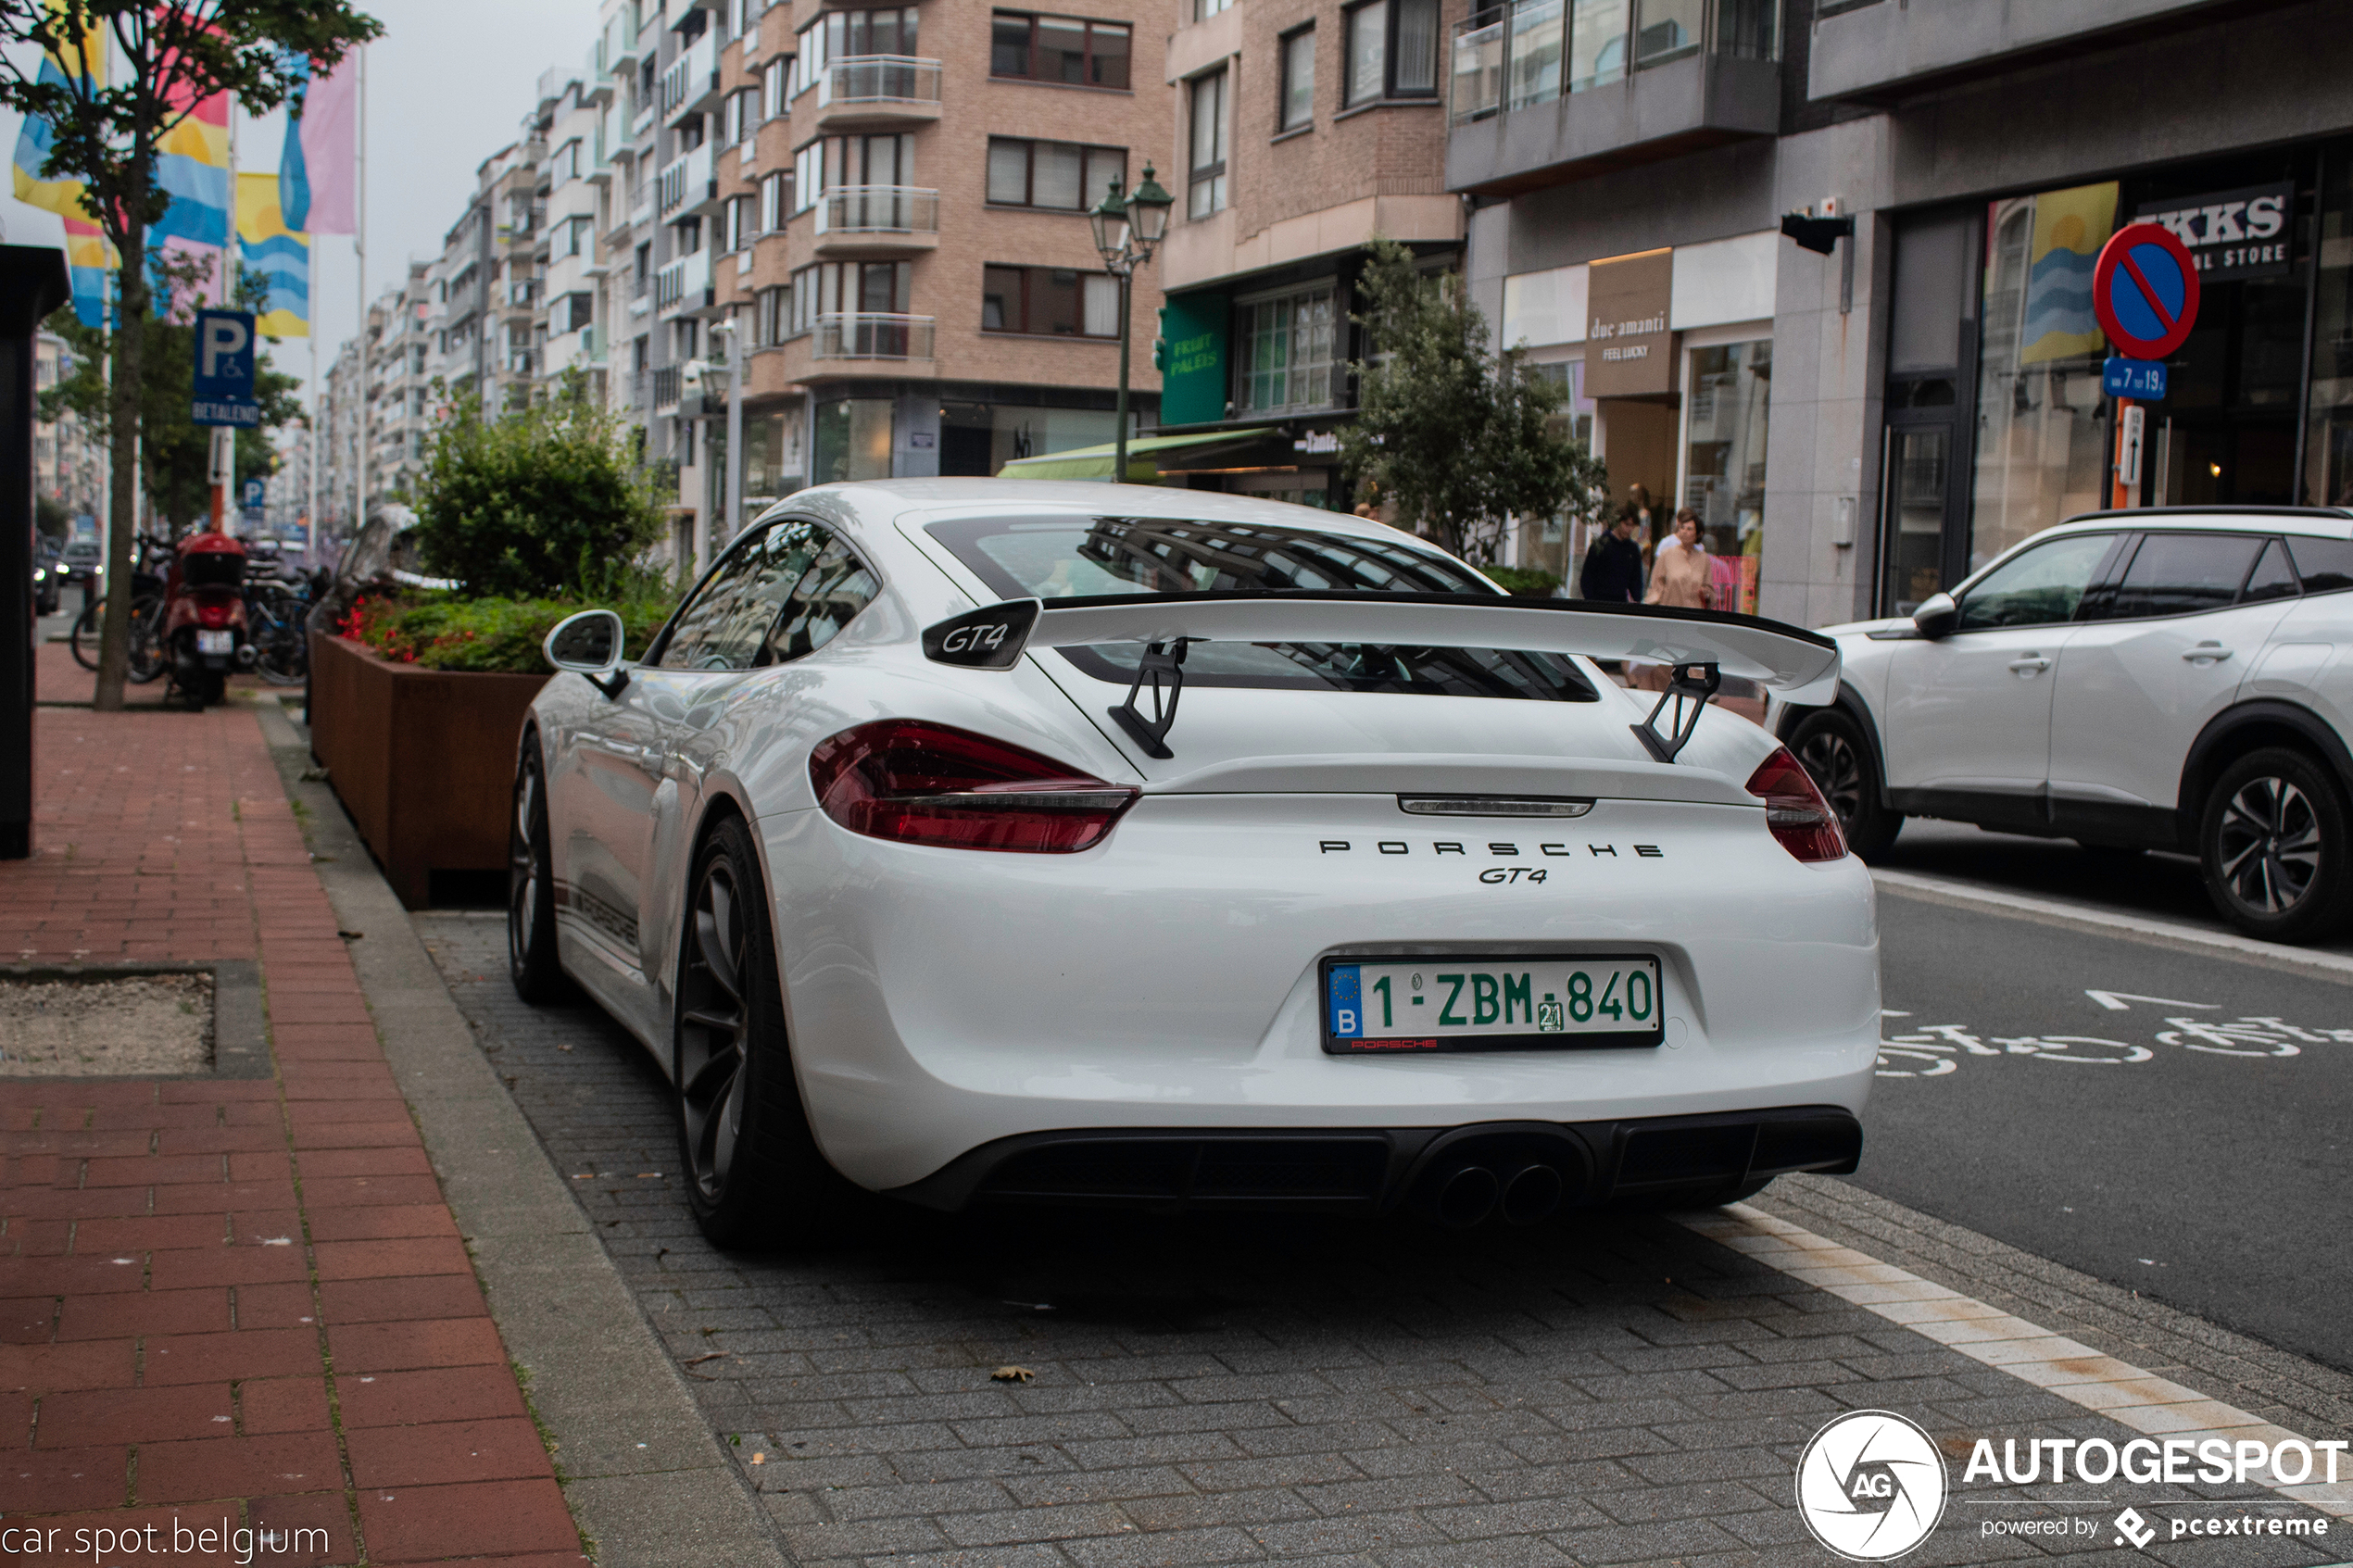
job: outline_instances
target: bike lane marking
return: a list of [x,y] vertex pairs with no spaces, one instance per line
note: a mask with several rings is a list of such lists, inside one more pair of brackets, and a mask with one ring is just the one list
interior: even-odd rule
[[[1920,1276],[1741,1202],[1715,1210],[1672,1216],[1685,1228],[1986,1365],[2154,1439],[2261,1441],[2267,1446],[2311,1439]],[[2277,1496],[2337,1518],[2353,1520],[2353,1477],[2341,1466],[2338,1482],[2262,1483]]]

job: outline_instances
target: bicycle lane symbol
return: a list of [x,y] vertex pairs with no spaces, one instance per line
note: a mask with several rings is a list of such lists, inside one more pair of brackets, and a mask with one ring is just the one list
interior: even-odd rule
[[[2070,1065],[2137,1065],[2155,1060],[2158,1047],[2172,1047],[2207,1054],[2238,1058],[2286,1058],[2300,1055],[2307,1044],[2353,1044],[2353,1028],[2315,1029],[2290,1023],[2277,1015],[2245,1015],[2233,1021],[2208,1021],[2186,1016],[2165,1016],[2166,1029],[2155,1033],[2153,1046],[2105,1036],[2048,1033],[2009,1036],[1982,1034],[1964,1024],[1934,1024],[1882,1036],[1874,1075],[1894,1078],[1927,1078],[1950,1075],[1969,1057],[2023,1057]],[[2110,992],[2089,991],[2085,994],[2107,1010],[2130,1011],[2129,1001],[2160,1002],[2168,1006],[2208,1009],[2220,1006]],[[1883,1019],[1909,1018],[1909,1013],[1885,1009]]]

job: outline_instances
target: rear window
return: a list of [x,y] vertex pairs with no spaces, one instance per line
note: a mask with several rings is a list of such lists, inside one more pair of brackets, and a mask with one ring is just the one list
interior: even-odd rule
[[2353,541],[2292,536],[2286,541],[2306,594],[2330,593],[2353,587]]
[[[1042,520],[954,520],[929,524],[927,532],[994,592],[1006,598],[1257,590],[1493,594],[1493,584],[1459,561],[1398,540],[1362,537],[1290,526],[1207,521],[1104,517]],[[1202,643],[1189,648],[1185,671],[1189,685],[1365,691],[1567,701],[1598,701],[1595,688],[1566,656],[1516,650],[1411,647],[1390,645]],[[1113,644],[1059,650],[1069,662],[1098,679],[1126,684],[1133,678],[1142,649],[1138,644]]]

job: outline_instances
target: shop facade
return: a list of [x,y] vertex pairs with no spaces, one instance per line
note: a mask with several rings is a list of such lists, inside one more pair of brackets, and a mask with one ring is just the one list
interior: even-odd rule
[[[2196,328],[2172,360],[2127,489],[2132,505],[2353,505],[2353,49],[2323,5],[2186,6],[2111,0],[2060,21],[2004,6],[1971,9],[1949,32],[1923,31],[1897,0],[1791,0],[1773,29],[1696,30],[1682,49],[1642,55],[1644,5],[1620,7],[1639,46],[1607,82],[1566,77],[1541,90],[1509,55],[1547,7],[1517,6],[1494,41],[1471,29],[1458,38],[1449,183],[1470,197],[1468,282],[1505,343],[1555,366],[1622,501],[1639,482],[1664,513],[1698,511],[1726,605],[1814,625],[1909,609],[2031,533],[2109,502],[2119,408],[2100,387],[2105,345],[2089,307],[2092,261],[2119,225],[2161,222],[2197,257],[2204,298]],[[1581,531],[1539,521],[1518,531],[1519,559],[1575,578]],[[1780,231],[1790,213],[1853,221],[1828,256],[1801,246]],[[1558,7],[1572,56],[1586,7]]]

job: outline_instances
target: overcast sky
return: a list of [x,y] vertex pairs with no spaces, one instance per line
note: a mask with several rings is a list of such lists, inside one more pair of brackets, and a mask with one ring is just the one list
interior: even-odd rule
[[[359,0],[387,30],[367,56],[367,155],[368,293],[371,297],[404,272],[406,259],[434,257],[473,186],[477,164],[516,138],[544,69],[583,60],[596,33],[597,0]],[[311,286],[321,368],[351,333],[359,316],[352,241],[322,236],[314,243]],[[252,119],[239,113],[237,154],[241,170],[276,170],[284,132],[283,113]],[[11,245],[60,244],[62,229],[56,216],[23,206],[0,187],[0,222]],[[308,345],[296,342],[277,345],[275,361],[290,373],[308,374]],[[19,132],[18,117],[0,110],[0,138],[12,160]]]

